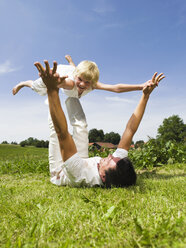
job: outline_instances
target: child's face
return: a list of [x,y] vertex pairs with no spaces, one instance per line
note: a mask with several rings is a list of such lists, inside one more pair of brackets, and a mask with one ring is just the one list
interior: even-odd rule
[[75,79],[75,83],[77,87],[79,95],[80,93],[81,95],[84,91],[89,89],[92,85],[92,83],[90,81],[84,80],[82,76],[76,76]]

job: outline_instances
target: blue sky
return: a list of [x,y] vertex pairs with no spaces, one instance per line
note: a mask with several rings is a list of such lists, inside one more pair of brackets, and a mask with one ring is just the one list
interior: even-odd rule
[[[0,9],[1,36],[0,43],[0,114],[1,118],[0,125],[0,144],[3,140],[19,142],[29,137],[33,137],[47,140],[49,133],[47,122],[47,107],[44,103],[45,97],[41,97],[28,88],[24,88],[14,97],[11,92],[14,85],[23,80],[34,79],[38,77],[33,62],[48,59],[51,63],[54,59],[59,63],[66,63],[64,56],[70,53],[76,64],[85,59],[96,61],[100,70],[100,82],[113,84],[118,83],[142,83],[150,79],[155,71],[164,72],[166,77],[161,84],[152,95],[142,122],[139,129],[134,138],[135,141],[140,139],[147,140],[148,136],[155,137],[157,133],[157,129],[164,119],[174,114],[178,114],[185,122],[186,118],[186,23],[186,0],[97,0],[92,1],[78,0],[42,0],[38,1],[8,0],[0,0]],[[140,98],[141,92],[133,92],[118,94],[100,91],[93,91],[81,100],[88,122],[88,128],[103,129],[105,133],[113,131],[122,134],[127,121]],[[66,97],[62,95],[62,105]]]

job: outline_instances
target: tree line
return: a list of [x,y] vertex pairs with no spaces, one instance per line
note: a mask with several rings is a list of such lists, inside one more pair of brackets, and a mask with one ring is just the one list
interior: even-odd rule
[[[44,141],[45,140],[39,140],[35,138],[31,137],[27,138],[29,139],[24,140],[19,143],[15,142],[13,142],[9,143],[13,145],[20,145],[22,147],[29,146],[33,146],[41,148],[41,147],[46,148],[48,148],[49,144],[49,141],[48,140]],[[9,144],[7,141],[4,141],[0,144]]]
[[[184,124],[183,120],[177,115],[173,115],[168,118],[164,119],[162,124],[159,127],[157,131],[157,135],[156,140],[164,144],[169,141],[179,143],[185,143],[186,141],[186,124]],[[121,137],[118,133],[112,132],[104,134],[104,130],[98,130],[94,128],[89,131],[89,142],[108,142],[117,145],[119,142]],[[49,142],[47,139],[46,141],[37,139],[35,138],[31,137],[19,143],[19,145],[23,147],[26,146],[31,146],[48,148]],[[135,148],[140,147],[144,145],[144,141],[143,140],[139,140],[134,144]],[[10,144],[6,141],[4,141],[0,144]],[[16,142],[11,142],[11,144],[18,145],[18,143]]]
[[[159,142],[164,143],[168,142],[169,141],[177,143],[185,143],[186,141],[186,124],[184,124],[183,120],[177,115],[173,115],[169,117],[164,119],[163,122],[159,127],[157,131],[157,135],[156,138]],[[114,144],[118,144],[120,140],[120,135],[117,133],[112,132],[104,134],[103,130],[102,130],[93,129],[89,131],[89,141],[92,142],[109,142]],[[135,148],[145,145],[143,140],[139,140],[134,144]]]
[[91,129],[89,132],[89,142],[108,142],[113,144],[116,145],[119,143],[121,137],[120,136],[118,133],[112,132],[104,134],[104,131],[103,130]]

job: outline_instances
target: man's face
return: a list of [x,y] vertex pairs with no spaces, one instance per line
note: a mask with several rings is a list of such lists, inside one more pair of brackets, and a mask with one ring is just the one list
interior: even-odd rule
[[105,181],[105,177],[106,171],[110,170],[108,169],[114,169],[112,170],[116,169],[116,165],[117,163],[120,159],[121,158],[114,157],[110,154],[108,157],[104,158],[101,159],[99,164],[98,165],[98,170],[101,178],[104,183]]
[[84,91],[89,89],[91,87],[92,83],[90,81],[84,80],[82,76],[76,76],[75,79],[75,83],[77,87],[79,95],[81,95]]

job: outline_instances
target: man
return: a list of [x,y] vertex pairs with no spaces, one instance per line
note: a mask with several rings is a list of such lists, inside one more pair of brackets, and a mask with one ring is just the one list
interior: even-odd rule
[[81,158],[77,152],[77,149],[73,139],[68,130],[67,121],[60,103],[58,92],[59,90],[57,86],[60,81],[62,80],[56,72],[57,66],[56,62],[51,70],[48,61],[44,61],[46,68],[45,70],[40,63],[36,62],[35,65],[39,72],[39,76],[41,76],[47,88],[48,99],[50,112],[59,144],[61,155],[64,163],[57,168],[53,169],[51,181],[57,185],[84,186],[92,187],[97,185],[109,187],[113,186],[122,187],[127,187],[136,183],[136,174],[131,162],[127,157],[133,136],[137,130],[143,116],[149,97],[151,93],[161,80],[165,77],[162,73],[157,76],[157,73],[154,74],[149,84],[144,87],[142,96],[134,112],[128,122],[117,149],[112,156],[111,154],[106,158],[95,157],[86,159]]

